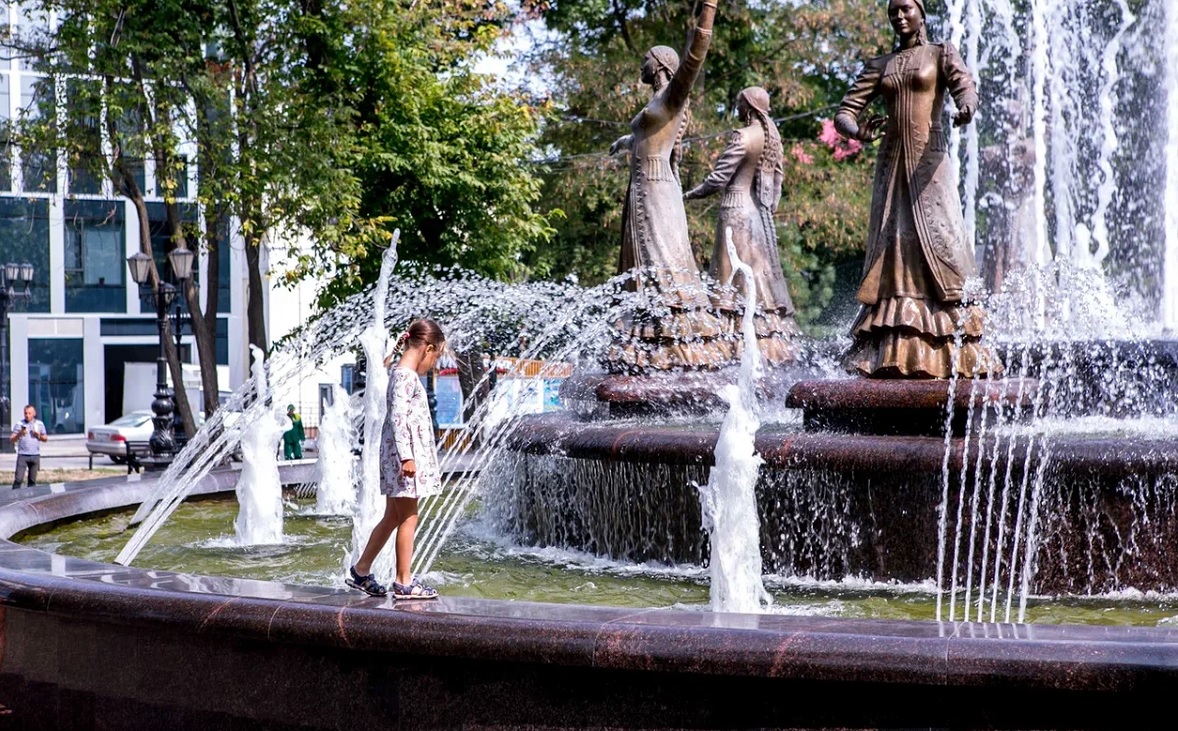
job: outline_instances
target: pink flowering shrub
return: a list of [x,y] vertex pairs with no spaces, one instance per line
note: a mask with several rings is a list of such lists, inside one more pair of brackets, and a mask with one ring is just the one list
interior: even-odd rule
[[814,163],[814,158],[806,152],[805,148],[799,143],[792,146],[791,153],[797,162],[806,165],[810,165]]
[[836,129],[833,119],[823,120],[821,132],[818,137],[819,141],[827,145],[833,152],[833,156],[836,161],[842,161],[855,155],[863,149],[862,143],[857,140],[844,138]]

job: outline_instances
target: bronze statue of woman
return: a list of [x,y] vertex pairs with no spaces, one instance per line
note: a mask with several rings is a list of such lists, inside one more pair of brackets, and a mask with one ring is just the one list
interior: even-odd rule
[[681,64],[677,52],[667,46],[655,46],[645,55],[641,80],[653,88],[653,97],[631,123],[631,133],[616,140],[609,151],[630,150],[630,182],[623,215],[623,235],[619,271],[637,271],[634,286],[641,289],[650,306],[646,312],[635,313],[619,324],[624,338],[606,359],[611,370],[636,371],[663,370],[680,367],[701,368],[721,366],[731,358],[731,345],[720,339],[721,327],[709,310],[709,300],[691,249],[678,172],[681,139],[686,126],[689,93],[703,65],[711,39],[717,0],[705,0]]
[[[770,363],[793,362],[797,353],[791,339],[797,334],[793,305],[781,267],[773,218],[781,197],[783,149],[779,132],[769,113],[770,101],[768,92],[760,87],[749,87],[740,92],[737,101],[737,116],[746,126],[732,132],[728,144],[712,171],[701,184],[683,194],[685,200],[699,199],[722,191],[715,245],[709,270],[710,276],[722,283],[730,280],[733,268],[726,244],[726,230],[731,229],[733,245],[740,260],[750,265],[754,273],[758,308],[755,318],[758,342],[762,353]],[[718,305],[735,330],[739,332],[739,313],[743,308],[743,299],[736,301],[734,290],[721,290]]]
[[[834,122],[842,135],[869,143],[882,138],[877,160],[865,265],[857,296],[863,307],[850,332],[855,340],[843,359],[847,370],[875,377],[949,378],[954,374],[969,378],[1000,372],[1003,367],[992,351],[981,342],[984,312],[967,298],[965,282],[977,273],[973,255],[965,230],[960,201],[942,122],[946,91],[953,97],[958,110],[952,121],[956,127],[970,123],[980,102],[969,70],[952,44],[930,44],[925,28],[925,0],[891,0],[887,12],[897,40],[894,52],[870,60],[844,98]],[[882,96],[888,116],[860,120],[867,106]]]

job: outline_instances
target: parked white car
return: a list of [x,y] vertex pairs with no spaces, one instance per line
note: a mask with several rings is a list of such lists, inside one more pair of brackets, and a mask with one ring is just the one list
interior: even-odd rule
[[[129,413],[110,423],[90,430],[87,434],[86,448],[92,454],[106,454],[114,463],[121,464],[126,461],[126,442],[148,442],[154,430],[153,413],[149,410],[138,410]],[[196,417],[198,430],[205,423],[204,413],[198,413]]]
[[126,461],[126,442],[145,442],[149,440],[153,432],[152,412],[148,409],[129,413],[105,425],[91,429],[87,434],[86,449],[92,454],[106,454],[114,463],[121,464]]

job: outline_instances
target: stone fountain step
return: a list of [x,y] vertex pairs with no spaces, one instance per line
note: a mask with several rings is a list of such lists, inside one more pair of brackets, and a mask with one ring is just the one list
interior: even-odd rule
[[[723,387],[736,384],[738,371],[735,367],[712,371],[689,371],[649,374],[637,376],[594,374],[578,374],[566,379],[561,385],[560,396],[567,403],[586,403],[603,407],[609,416],[621,418],[660,415],[722,413],[728,406],[718,394]],[[804,371],[799,366],[768,367],[758,386],[761,400],[779,401],[784,398],[790,384],[796,381]]]
[[[960,379],[954,383],[939,379],[890,379],[853,378],[844,379],[800,381],[790,389],[785,402],[787,407],[803,409],[803,425],[808,433],[825,431],[863,434],[944,436],[948,422],[952,435],[959,438],[966,433],[968,424],[980,421],[984,416],[994,422],[998,411],[1002,411],[1005,422],[1025,420],[1033,411],[1038,391],[1038,381],[1030,378],[991,380]],[[952,395],[953,416],[948,420],[947,409]]]

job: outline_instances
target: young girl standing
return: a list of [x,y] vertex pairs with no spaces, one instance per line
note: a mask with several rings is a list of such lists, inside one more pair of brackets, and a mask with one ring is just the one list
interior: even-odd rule
[[[381,493],[387,497],[384,516],[375,527],[359,559],[349,570],[348,585],[374,596],[383,596],[388,593],[371,572],[372,563],[396,530],[395,556],[396,572],[392,591],[395,599],[432,599],[437,597],[437,591],[412,577],[411,566],[415,530],[418,518],[418,499],[439,493],[441,489],[441,476],[427,395],[420,378],[432,370],[444,347],[445,337],[437,323],[428,319],[417,319],[398,340],[397,347],[403,350],[397,365],[391,371],[387,393],[387,415],[383,425],[380,452]],[[385,367],[391,365],[394,355],[385,360]]]

